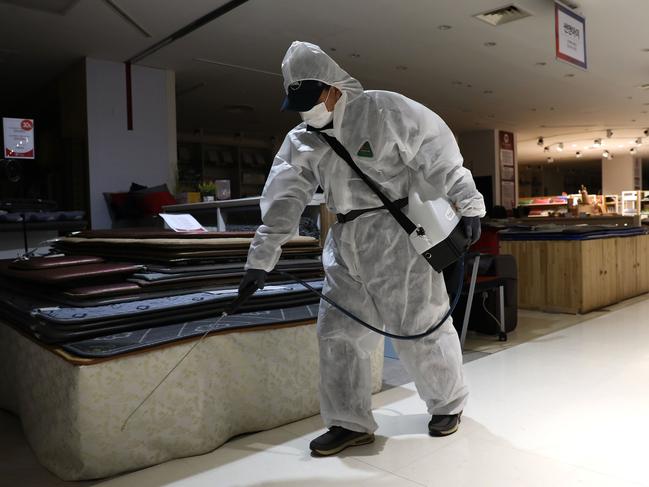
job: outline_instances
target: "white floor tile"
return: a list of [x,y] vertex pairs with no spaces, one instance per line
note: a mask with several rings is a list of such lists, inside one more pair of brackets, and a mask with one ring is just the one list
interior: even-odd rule
[[167,485],[176,487],[213,486],[335,486],[382,485],[399,486],[428,485],[456,487],[561,487],[565,486],[616,487],[649,486],[647,470],[645,439],[649,437],[649,328],[645,317],[649,315],[649,300],[644,300],[608,313],[599,313],[588,320],[563,328],[557,317],[555,332],[467,364],[464,369],[472,392],[459,432],[445,439],[430,438],[426,433],[429,416],[412,383],[386,390],[374,397],[375,416],[379,426],[375,444],[350,449],[335,458],[312,458],[307,450],[309,441],[324,431],[321,418],[317,416],[270,431],[237,439],[207,455],[171,462],[107,482],[105,487],[156,486]]
[[239,438],[206,455],[172,461],[100,484],[103,487],[152,487],[156,486],[183,487],[228,487],[275,486],[279,487],[353,485],[392,485],[413,486],[417,484],[354,459],[341,456],[314,458],[309,453],[308,440],[281,429],[273,430]]
[[629,487],[638,485],[624,482],[618,479],[568,465],[539,456],[517,450],[506,445],[504,441],[498,444],[468,435],[442,449],[399,470],[398,474],[428,486],[479,487],[570,487],[578,486],[591,487]]

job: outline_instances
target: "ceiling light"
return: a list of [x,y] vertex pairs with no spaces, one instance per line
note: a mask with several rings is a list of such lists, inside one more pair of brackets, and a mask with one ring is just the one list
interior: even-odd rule
[[622,144],[618,144],[618,148],[622,148],[625,146]]
[[609,138],[611,138],[613,135],[613,131],[611,129],[607,129],[606,133],[606,137]]
[[632,148],[629,150],[630,154],[636,154],[637,150],[635,147],[633,148]]
[[531,13],[526,11],[514,4],[509,5],[486,12],[480,14],[474,15],[474,17],[493,26],[499,26],[506,23],[522,19],[532,15]]
[[602,145],[602,140],[600,139],[595,139],[594,142],[594,147],[601,147]]
[[494,92],[491,90],[484,90],[483,93],[486,94],[491,94]]
[[452,26],[448,25],[440,25],[439,24],[438,29],[444,31],[452,29]]
[[558,152],[562,152],[564,148],[564,146],[562,142],[558,144],[556,149]]
[[538,62],[536,63],[535,64],[535,65],[540,66],[545,66],[548,64],[545,62]]
[[484,45],[486,47],[493,47],[497,45],[497,43],[495,42],[485,42]]
[[607,159],[610,158],[611,155],[609,151],[608,150],[604,150],[602,154],[603,157]]
[[403,65],[397,65],[396,68],[396,70],[402,71],[406,71],[408,68],[407,66]]
[[645,136],[649,136],[649,129],[645,129],[643,132],[643,133]]
[[461,85],[464,83],[458,80],[455,80],[451,82],[453,83],[451,84],[456,85]]
[[575,75],[571,73],[567,74],[566,73],[565,77],[570,78],[574,77]]
[[548,157],[547,160],[548,163],[553,163],[554,161],[555,160],[551,157]]
[[572,144],[572,147],[575,148],[578,146],[576,144]]
[[635,140],[635,144],[639,146],[643,144],[642,138],[638,138]]
[[350,56],[354,58],[360,58],[360,54],[356,53],[351,53]]
[[550,150],[549,146],[545,146],[544,148],[544,152],[546,153],[550,152]]
[[544,142],[544,141],[543,137],[539,137],[537,143],[538,146],[543,146]]
[[579,151],[576,152],[576,157],[579,158],[583,157],[582,156],[582,153]]

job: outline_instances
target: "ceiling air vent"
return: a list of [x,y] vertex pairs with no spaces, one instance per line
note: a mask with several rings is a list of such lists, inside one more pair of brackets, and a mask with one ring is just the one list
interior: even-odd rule
[[530,13],[513,4],[480,14],[473,16],[476,18],[494,26],[499,26],[503,24],[522,19],[532,15]]

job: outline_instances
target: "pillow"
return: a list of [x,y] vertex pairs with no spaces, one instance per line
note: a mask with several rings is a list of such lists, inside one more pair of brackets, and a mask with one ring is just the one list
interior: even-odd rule
[[140,186],[133,183],[129,192],[104,193],[106,199],[113,214],[114,220],[140,218],[144,216],[154,216],[161,212],[162,206],[178,203],[169,191],[166,184],[148,188],[144,186],[141,190],[132,191],[134,186]]
[[177,203],[176,199],[167,191],[160,191],[156,192],[137,193],[132,195],[134,198],[136,206],[141,213],[142,214],[150,216],[156,215],[162,211],[162,206],[168,205],[172,205]]
[[131,193],[125,192],[119,192],[115,193],[104,193],[106,199],[115,219],[122,219],[134,217],[136,212],[132,199]]
[[[130,191],[138,193],[146,193],[165,192],[169,192],[169,190],[166,184],[167,183],[151,187],[142,186],[135,184],[137,183],[132,183]],[[140,186],[138,189],[133,190],[134,186]]]
[[129,187],[129,192],[133,192],[142,190],[147,189],[147,186],[141,185],[137,183],[133,182],[132,181],[130,188]]

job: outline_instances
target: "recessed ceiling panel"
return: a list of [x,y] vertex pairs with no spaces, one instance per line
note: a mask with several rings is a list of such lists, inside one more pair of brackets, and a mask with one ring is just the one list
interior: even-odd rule
[[63,15],[69,11],[73,6],[79,2],[79,0],[0,0],[0,3],[4,3],[26,8],[42,11],[44,12]]

